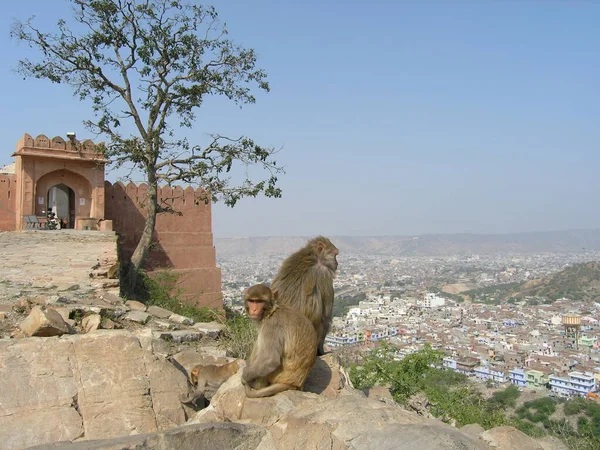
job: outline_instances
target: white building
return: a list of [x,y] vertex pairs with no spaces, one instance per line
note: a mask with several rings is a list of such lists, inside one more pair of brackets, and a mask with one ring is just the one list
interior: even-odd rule
[[428,292],[420,302],[420,306],[426,308],[435,308],[439,307],[444,306],[446,302],[445,298],[441,297],[434,293]]

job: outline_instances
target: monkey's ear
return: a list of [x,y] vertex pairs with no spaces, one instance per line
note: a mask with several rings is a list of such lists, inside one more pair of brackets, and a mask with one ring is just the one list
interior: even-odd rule
[[279,297],[278,291],[274,291],[272,292],[273,296],[273,300],[276,301],[278,300],[278,295]]

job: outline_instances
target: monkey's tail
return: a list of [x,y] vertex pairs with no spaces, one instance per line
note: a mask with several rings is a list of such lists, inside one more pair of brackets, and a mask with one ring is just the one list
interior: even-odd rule
[[278,393],[288,390],[297,390],[298,388],[292,385],[281,383],[275,383],[264,388],[258,389],[253,389],[247,385],[245,385],[246,396],[249,398],[258,398],[272,396]]

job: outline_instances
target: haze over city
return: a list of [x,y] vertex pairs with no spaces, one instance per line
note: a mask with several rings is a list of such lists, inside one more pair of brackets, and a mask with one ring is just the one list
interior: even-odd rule
[[[593,2],[478,2],[468,1],[446,2],[303,2],[299,3],[221,1],[213,2],[234,41],[258,52],[258,66],[268,71],[271,93],[257,93],[257,103],[240,109],[222,99],[207,99],[192,130],[181,130],[194,143],[205,140],[207,133],[250,136],[260,144],[281,148],[276,160],[287,169],[280,179],[283,199],[242,199],[234,209],[213,205],[213,230],[216,236],[402,235],[436,233],[493,233],[598,228],[600,212],[596,206],[600,183],[597,173],[600,161],[600,49],[597,26],[600,20],[600,4]],[[80,122],[92,115],[90,104],[74,98],[69,87],[23,77],[13,71],[21,57],[37,58],[28,47],[9,38],[10,24],[35,14],[35,24],[48,32],[60,17],[70,17],[68,2],[30,0],[2,5],[3,55],[0,79],[3,89],[0,166],[11,163],[15,144],[24,133],[65,136],[71,130],[81,139],[92,137]],[[112,182],[125,173],[107,172]]]

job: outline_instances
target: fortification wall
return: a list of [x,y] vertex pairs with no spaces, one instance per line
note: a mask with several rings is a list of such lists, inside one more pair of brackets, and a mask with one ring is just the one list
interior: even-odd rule
[[0,231],[14,231],[16,226],[16,176],[13,174],[0,174]]
[[[151,250],[145,268],[150,271],[157,271],[167,267],[179,275],[179,287],[185,290],[184,298],[187,302],[201,306],[221,307],[221,271],[216,266],[216,253],[213,245],[211,203],[204,203],[204,190],[178,187],[172,189],[167,186],[158,189],[159,206],[172,208],[176,213],[165,212],[158,215],[154,238],[155,244]],[[146,216],[145,210],[148,188],[147,184],[129,184],[105,182],[105,218],[113,221],[113,229],[119,233],[119,241],[123,259],[129,259],[133,253],[142,233]]]

